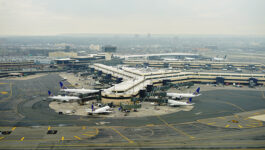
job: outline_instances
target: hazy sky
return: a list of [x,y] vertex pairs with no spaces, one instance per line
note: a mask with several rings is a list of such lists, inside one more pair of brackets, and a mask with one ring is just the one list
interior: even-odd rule
[[0,35],[53,35],[65,33],[115,33],[144,34],[148,33],[155,34],[234,34],[245,35],[254,34],[265,35],[265,0],[0,0]]

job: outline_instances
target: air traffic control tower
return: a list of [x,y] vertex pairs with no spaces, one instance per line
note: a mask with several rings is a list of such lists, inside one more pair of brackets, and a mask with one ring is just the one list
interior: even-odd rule
[[102,48],[103,52],[104,50],[105,56],[105,60],[111,60],[113,56],[113,53],[115,53],[117,49],[117,47],[115,46],[105,46],[103,47]]

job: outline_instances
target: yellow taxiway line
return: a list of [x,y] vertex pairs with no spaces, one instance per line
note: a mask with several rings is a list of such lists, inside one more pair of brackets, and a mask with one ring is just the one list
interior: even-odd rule
[[76,139],[81,140],[81,138],[77,136],[74,136]]
[[17,127],[14,127],[10,130],[14,131],[16,128]]
[[174,127],[175,126],[170,125],[164,120],[159,116],[156,117],[161,121],[165,123],[164,124],[177,132],[190,138],[190,139],[194,139],[195,137],[190,135],[187,133],[181,130]]
[[123,138],[126,140],[130,143],[134,143],[135,142],[131,140],[122,134],[116,129],[115,128],[111,128],[111,129],[121,136]]
[[20,140],[20,141],[24,141],[24,137],[23,136]]

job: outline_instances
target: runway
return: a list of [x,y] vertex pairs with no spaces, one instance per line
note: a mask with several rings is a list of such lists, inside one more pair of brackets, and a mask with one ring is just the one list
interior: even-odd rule
[[[265,100],[260,91],[224,90],[207,91],[202,93],[200,97],[194,98],[195,107],[192,111],[169,114],[161,116],[156,116],[120,119],[116,118],[103,118],[60,115],[56,113],[48,107],[49,101],[43,101],[47,96],[48,88],[56,94],[60,88],[58,83],[61,79],[57,74],[49,74],[43,77],[27,80],[0,80],[0,91],[5,91],[5,94],[1,94],[0,107],[1,118],[0,121],[0,131],[13,131],[8,135],[0,135],[0,149],[28,148],[51,149],[71,149],[75,147],[79,149],[93,147],[124,148],[128,147],[133,148],[161,148],[165,147],[180,148],[220,148],[265,147],[265,139],[264,135],[265,131],[264,122],[259,121],[247,120],[248,116],[257,113],[261,114],[264,113]],[[50,135],[47,134],[48,129],[58,130],[58,134]],[[240,122],[235,125],[229,121],[238,119]],[[108,122],[103,125],[95,125],[99,122]]]

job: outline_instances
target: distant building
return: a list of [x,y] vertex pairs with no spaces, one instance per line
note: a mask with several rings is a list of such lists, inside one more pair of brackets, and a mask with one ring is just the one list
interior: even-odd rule
[[117,49],[117,47],[115,46],[106,46],[102,47],[102,49],[105,53],[105,60],[107,60],[107,61],[112,59],[113,55],[113,53],[115,53]]
[[66,58],[73,57],[77,57],[77,53],[73,52],[67,52],[60,51],[56,52],[49,52],[49,57],[58,58]]
[[100,49],[100,45],[98,45],[90,44],[89,47],[90,50],[99,51]]
[[116,52],[117,48],[116,46],[106,46],[102,47],[102,50],[105,52],[112,53]]

